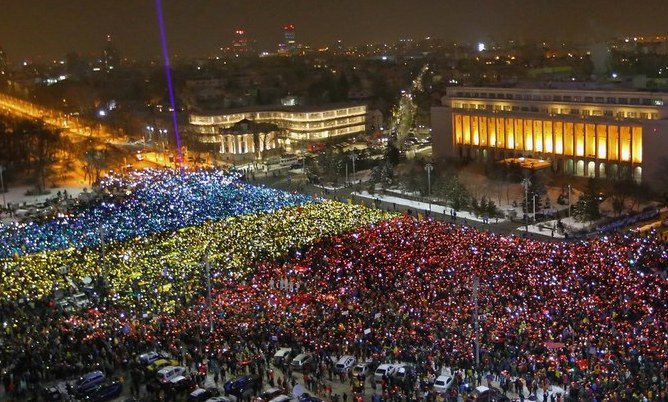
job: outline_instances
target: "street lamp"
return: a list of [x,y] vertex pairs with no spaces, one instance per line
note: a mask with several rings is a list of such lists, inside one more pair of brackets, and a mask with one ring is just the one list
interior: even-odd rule
[[526,229],[527,234],[528,232],[528,192],[529,186],[531,182],[529,178],[524,178],[522,181],[523,186],[524,184],[525,190],[524,214]]
[[354,179],[356,170],[355,167],[355,163],[358,158],[357,154],[354,151],[350,153],[349,157],[352,161],[352,180],[354,184]]
[[431,179],[430,177],[433,170],[433,166],[431,163],[427,163],[424,167],[427,173],[428,185],[428,196],[432,195],[431,194]]
[[571,186],[572,185],[568,184],[568,216],[570,219],[571,215]]

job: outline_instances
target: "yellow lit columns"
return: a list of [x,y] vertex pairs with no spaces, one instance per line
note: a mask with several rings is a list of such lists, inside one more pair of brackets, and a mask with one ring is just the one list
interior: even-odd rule
[[515,118],[454,113],[453,120],[454,139],[455,145],[465,145],[477,148],[481,147],[512,150],[544,155],[579,157],[589,159],[638,163],[642,163],[642,127],[635,125],[625,125],[602,123],[594,123],[579,121],[574,122],[558,120]]

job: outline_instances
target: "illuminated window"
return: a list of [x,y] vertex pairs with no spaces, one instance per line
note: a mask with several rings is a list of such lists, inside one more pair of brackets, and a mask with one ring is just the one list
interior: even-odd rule
[[524,148],[524,144],[522,132],[523,132],[523,119],[514,119],[514,125],[515,129],[514,134],[514,140],[515,144],[514,149],[519,150],[523,150]]
[[608,160],[619,160],[619,131],[618,126],[614,125],[610,125],[608,128]]
[[632,127],[632,151],[633,153],[632,158],[632,162],[637,163],[642,163],[642,127]]
[[594,124],[585,124],[585,155],[589,158],[596,158],[596,132]]
[[463,143],[466,144],[470,144],[471,142],[471,120],[470,116],[464,114],[463,119]]
[[563,126],[563,122],[558,121],[554,123],[554,137],[555,153],[559,155],[564,154],[564,149]]
[[456,114],[454,119],[455,131],[455,140],[456,144],[462,144],[463,142],[463,138],[462,131],[463,133],[462,124],[462,116],[458,114]]
[[620,126],[620,143],[621,153],[620,157],[621,161],[631,161],[631,130],[629,126]]
[[496,127],[497,143],[497,147],[502,148],[502,147],[506,147],[505,124],[504,125],[505,121],[503,118],[496,118]]
[[607,156],[607,125],[600,124],[602,125],[596,125],[597,157],[604,160]]
[[488,141],[487,134],[487,117],[479,117],[479,127],[478,127],[480,139],[480,143],[482,146],[486,146]]
[[514,149],[515,145],[514,136],[513,123],[513,119],[508,118],[510,119],[505,119],[506,139],[506,147],[509,149]]
[[489,145],[494,147],[497,146],[496,130],[495,119],[493,118],[489,118],[487,119],[488,123],[488,132],[487,130]]
[[528,119],[524,120],[523,121],[523,127],[522,125],[520,126],[524,129],[523,130],[524,150],[530,151],[533,150],[532,125],[532,120]]
[[471,124],[472,144],[475,145],[479,145],[479,140],[480,140],[479,136],[478,121],[478,116],[471,116]]
[[544,152],[549,153],[553,153],[553,121],[543,121],[543,138]]
[[574,124],[567,121],[564,125],[563,139],[564,143],[564,155],[572,156],[574,154],[573,150],[574,140]]
[[541,120],[536,120],[535,119],[533,128],[534,144],[534,150],[537,152],[543,152],[543,121]]
[[584,123],[575,123],[574,128],[575,146],[576,156],[584,156],[584,150],[585,152],[584,143],[585,139],[584,130]]

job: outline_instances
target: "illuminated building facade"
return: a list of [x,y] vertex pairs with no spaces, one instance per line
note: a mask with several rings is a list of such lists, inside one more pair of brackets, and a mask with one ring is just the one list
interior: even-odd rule
[[511,157],[528,157],[551,161],[553,170],[575,175],[590,177],[631,177],[636,180],[652,182],[660,172],[662,159],[668,154],[668,93],[600,90],[573,90],[467,87],[449,87],[442,101],[443,106],[432,108],[433,150],[436,157],[458,157],[476,160],[499,160]]
[[259,160],[267,156],[275,153],[279,153],[278,144],[278,139],[280,131],[279,127],[274,124],[268,123],[258,123],[244,119],[230,126],[229,128],[221,128],[217,134],[205,135],[199,137],[200,142],[217,144],[219,148],[218,152],[223,160],[234,163],[251,160]]
[[213,114],[190,114],[189,119],[191,132],[201,138],[214,135],[218,135],[224,130],[243,120],[247,120],[257,123],[268,123],[275,124],[281,132],[278,141],[279,146],[288,152],[294,152],[300,150],[302,146],[311,143],[326,142],[340,138],[363,134],[365,130],[367,106],[362,104],[345,104],[343,105],[304,106],[268,106],[227,111]]

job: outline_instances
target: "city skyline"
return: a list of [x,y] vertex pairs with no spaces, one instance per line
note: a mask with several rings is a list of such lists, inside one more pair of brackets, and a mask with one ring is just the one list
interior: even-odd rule
[[[472,3],[458,0],[446,1],[425,0],[414,3],[373,0],[358,2],[343,0],[334,5],[328,2],[299,0],[260,2],[256,0],[227,4],[220,1],[202,0],[194,4],[171,0],[164,3],[165,20],[172,53],[178,57],[210,56],[231,43],[237,27],[243,27],[261,50],[275,50],[283,38],[282,27],[286,24],[295,24],[297,41],[315,46],[324,46],[340,39],[347,44],[392,42],[404,37],[418,38],[432,36],[454,41],[469,42],[512,39],[527,41],[543,40],[560,41],[596,41],[620,36],[662,34],[665,28],[662,22],[668,19],[668,6],[662,0],[646,0],[610,7],[602,0],[550,2],[546,0],[501,2],[482,0]],[[124,56],[137,59],[150,59],[160,55],[160,45],[153,1],[138,2],[125,0],[90,3],[79,0],[35,0],[28,2],[13,2],[5,5],[0,20],[0,45],[15,63],[22,59],[48,60],[58,58],[71,51],[89,54],[99,53],[107,34],[111,35]]]

